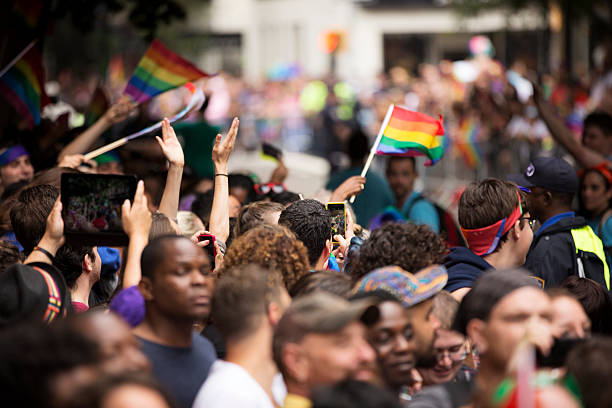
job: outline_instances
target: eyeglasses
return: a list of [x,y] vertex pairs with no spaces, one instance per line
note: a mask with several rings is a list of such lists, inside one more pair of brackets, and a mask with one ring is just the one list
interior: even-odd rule
[[519,221],[522,220],[528,221],[527,222],[529,226],[532,230],[535,228],[536,219],[529,217],[523,217],[519,218]]
[[256,184],[254,187],[257,194],[262,195],[266,195],[272,192],[279,194],[285,191],[286,190],[284,185],[280,184],[270,183],[266,183],[268,184]]
[[466,348],[464,343],[460,346],[456,346],[451,348],[445,349],[434,349],[436,360],[440,361],[448,354],[449,358],[454,362],[459,362],[465,360],[469,353]]

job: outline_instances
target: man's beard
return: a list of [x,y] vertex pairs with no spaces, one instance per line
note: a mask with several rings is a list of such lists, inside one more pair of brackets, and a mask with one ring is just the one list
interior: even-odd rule
[[437,331],[433,337],[431,342],[425,350],[416,350],[416,368],[429,369],[435,367],[437,363],[437,359],[435,354],[433,345],[437,336]]
[[417,353],[416,358],[417,358],[416,365],[417,368],[429,369],[435,367],[437,363],[437,359],[434,352],[433,353],[433,348],[430,348],[427,353]]

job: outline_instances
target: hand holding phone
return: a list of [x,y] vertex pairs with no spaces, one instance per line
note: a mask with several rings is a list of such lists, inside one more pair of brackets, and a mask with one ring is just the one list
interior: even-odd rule
[[207,253],[208,257],[211,264],[214,264],[216,255],[217,255],[215,242],[215,236],[211,234],[200,234],[198,237],[198,242],[206,241],[210,242],[203,248]]
[[341,202],[330,202],[326,204],[326,208],[329,213],[331,217],[331,229],[332,241],[335,245],[340,243],[333,238],[333,237],[337,235],[341,235],[342,237],[346,237],[346,212],[345,203]]

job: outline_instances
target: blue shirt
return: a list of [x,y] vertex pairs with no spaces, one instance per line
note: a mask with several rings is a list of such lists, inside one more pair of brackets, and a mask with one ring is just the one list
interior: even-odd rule
[[561,213],[554,216],[550,218],[542,224],[535,235],[536,237],[544,230],[562,219],[566,218],[575,217],[575,213],[573,212],[567,212],[565,213]]
[[588,219],[587,223],[592,229],[599,237],[603,243],[604,251],[606,256],[606,260],[611,271],[612,269],[612,258],[610,253],[609,248],[612,248],[612,217],[608,217],[608,218],[601,228],[601,231],[599,231],[600,227],[601,217],[594,219]]
[[420,225],[429,225],[435,233],[440,233],[440,220],[435,206],[428,200],[422,197],[420,193],[413,191],[404,204],[401,211],[402,215],[408,220]]

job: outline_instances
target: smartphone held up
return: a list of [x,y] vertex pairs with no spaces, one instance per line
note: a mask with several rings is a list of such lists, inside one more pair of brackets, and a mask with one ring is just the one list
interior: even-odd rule
[[331,228],[332,240],[334,244],[338,244],[338,241],[334,238],[337,234],[343,237],[346,237],[346,210],[345,203],[341,202],[330,202],[326,204],[326,208],[329,213],[331,217]]
[[203,248],[206,252],[208,256],[211,263],[215,261],[216,254],[215,237],[214,235],[210,234],[200,234],[198,237],[198,242],[207,241],[208,241],[208,244],[204,247]]

